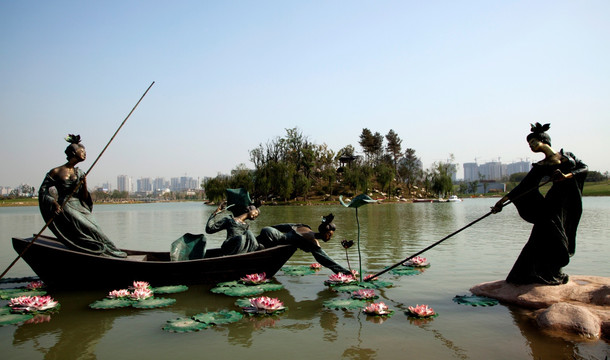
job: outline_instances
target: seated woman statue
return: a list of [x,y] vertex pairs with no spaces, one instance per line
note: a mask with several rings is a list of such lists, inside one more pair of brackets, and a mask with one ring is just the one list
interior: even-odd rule
[[[531,133],[526,137],[532,151],[544,154],[546,158],[535,164],[523,180],[511,191],[497,202],[492,209],[493,213],[500,212],[506,201],[511,200],[524,220],[534,224],[529,240],[522,250],[507,278],[507,282],[515,284],[525,284],[538,283],[552,285],[566,284],[569,276],[562,272],[562,267],[566,266],[575,251],[576,233],[582,210],[582,191],[587,172],[587,166],[570,152],[555,152],[551,147],[551,138],[546,132],[551,125],[537,123],[531,127]],[[544,197],[540,192],[539,188],[541,181],[546,178],[552,179],[553,184]]]
[[328,268],[335,273],[351,274],[351,272],[337,263],[322,249],[318,240],[329,241],[332,237],[337,227],[331,222],[334,218],[333,214],[322,217],[322,222],[318,227],[318,233],[314,232],[309,225],[303,224],[281,224],[263,228],[260,234],[257,238],[259,244],[267,248],[282,244],[291,244],[306,252],[311,252],[315,259],[322,265]]
[[255,220],[259,215],[260,211],[250,199],[248,192],[244,189],[227,189],[227,202],[221,203],[215,211],[210,216],[206,225],[206,233],[211,234],[224,230],[227,231],[226,239],[221,246],[222,252],[225,255],[241,254],[258,250],[263,248],[258,243],[254,235],[249,229],[249,225],[245,220]]
[[[72,249],[92,254],[125,258],[128,254],[119,250],[103,232],[92,215],[93,202],[90,194],[87,189],[85,175],[76,165],[86,159],[85,147],[80,143],[80,136],[71,134],[65,139],[71,144],[64,150],[67,157],[67,163],[51,170],[47,173],[39,191],[39,208],[46,223],[52,218],[49,228],[61,243]],[[53,195],[52,188],[56,190],[57,198]]]

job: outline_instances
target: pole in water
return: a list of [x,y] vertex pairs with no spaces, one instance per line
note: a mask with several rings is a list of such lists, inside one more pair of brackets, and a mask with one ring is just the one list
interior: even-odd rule
[[[106,150],[114,139],[120,130],[148,92],[155,82],[153,81],[135,105],[120,125],[111,138],[90,167],[80,181],[75,187],[71,194],[65,198],[63,202],[60,207],[60,212],[62,211],[65,205],[74,194],[82,185],[86,178],[98,161],[102,155]],[[48,227],[53,221],[56,215],[55,213],[43,227],[34,237],[30,243],[29,242],[20,254],[19,254],[0,276],[1,280],[7,273],[25,253],[41,235]]]

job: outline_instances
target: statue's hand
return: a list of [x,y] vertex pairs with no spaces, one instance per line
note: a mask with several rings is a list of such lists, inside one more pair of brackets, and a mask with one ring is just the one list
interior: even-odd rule
[[54,201],[53,204],[55,214],[59,214],[62,210],[60,204],[56,201]]
[[492,207],[491,208],[491,212],[494,214],[501,212],[503,207],[503,202],[504,201],[500,200]]
[[553,182],[557,182],[565,180],[571,178],[570,174],[564,174],[560,171],[562,170],[556,169],[558,170],[555,170],[552,176],[552,178]]

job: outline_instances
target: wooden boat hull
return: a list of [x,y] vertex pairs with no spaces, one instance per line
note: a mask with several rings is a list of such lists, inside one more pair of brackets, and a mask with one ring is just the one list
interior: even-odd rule
[[[269,278],[276,273],[295,252],[296,247],[289,245],[281,245],[271,248],[245,254],[222,256],[219,249],[209,249],[203,259],[183,261],[170,261],[169,252],[152,252],[121,249],[130,255],[125,259],[88,254],[68,249],[54,238],[44,236],[39,238],[23,255],[23,259],[49,288],[58,289],[112,289],[125,288],[135,281],[147,281],[154,287],[167,285],[216,283],[224,281],[236,280],[248,274],[265,272]],[[23,251],[32,238],[13,238],[13,247],[19,254]]]

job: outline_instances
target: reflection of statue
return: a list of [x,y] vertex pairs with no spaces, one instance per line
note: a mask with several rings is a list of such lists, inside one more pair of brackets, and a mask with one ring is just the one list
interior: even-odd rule
[[330,214],[323,218],[322,222],[318,228],[318,233],[315,233],[308,225],[302,224],[281,224],[263,228],[260,234],[257,238],[258,242],[266,248],[274,246],[278,244],[291,244],[306,252],[311,252],[315,259],[322,265],[337,273],[351,274],[351,272],[340,265],[330,258],[326,252],[321,248],[318,240],[329,241],[332,237],[336,228],[332,222],[334,215]]
[[[76,165],[86,159],[85,147],[80,143],[80,135],[70,135],[65,139],[71,143],[65,150],[68,162],[49,171],[39,189],[39,208],[46,223],[54,216],[53,222],[48,227],[62,243],[71,248],[94,254],[102,254],[125,258],[127,254],[117,249],[109,238],[104,234],[92,215],[93,202],[86,186],[85,175]],[[52,188],[56,189],[57,198],[53,197]],[[62,210],[61,206],[67,197],[69,197]]]
[[[551,147],[550,137],[546,133],[550,126],[536,123],[527,139],[532,151],[544,153],[545,159],[533,165],[530,171],[520,184],[498,201],[492,209],[492,213],[499,212],[506,201],[511,200],[515,205],[521,217],[525,220],[534,224],[529,240],[523,249],[506,280],[510,283],[518,284],[539,283],[553,285],[562,284],[568,282],[568,276],[560,270],[569,263],[569,259],[575,252],[576,231],[582,212],[582,190],[587,171],[586,165],[569,152],[555,152]],[[552,177],[553,185],[544,197],[538,190],[539,184],[544,177]]]
[[215,211],[211,214],[206,225],[206,232],[212,234],[223,230],[227,230],[227,236],[221,247],[224,254],[227,255],[245,253],[254,251],[261,249],[254,235],[250,230],[246,220],[255,220],[259,214],[259,210],[251,201],[249,195],[245,189],[227,189],[228,204],[225,208],[226,203],[221,203]]

